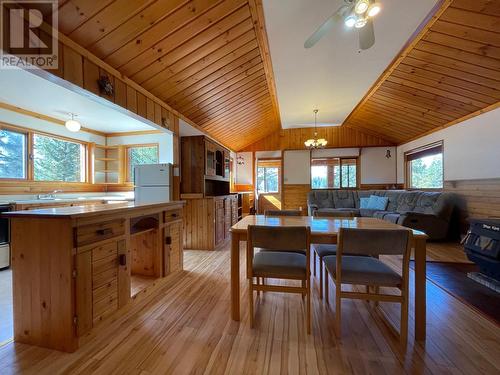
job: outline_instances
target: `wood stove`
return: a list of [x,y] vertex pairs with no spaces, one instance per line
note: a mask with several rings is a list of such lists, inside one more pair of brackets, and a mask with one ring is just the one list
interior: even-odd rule
[[[489,280],[494,284],[500,285],[500,219],[470,219],[470,228],[464,240],[464,247],[468,258],[479,266],[481,275],[472,275],[475,280],[482,283],[489,278],[494,280]],[[486,276],[482,281],[476,278]],[[494,285],[488,285],[487,286],[497,289]]]

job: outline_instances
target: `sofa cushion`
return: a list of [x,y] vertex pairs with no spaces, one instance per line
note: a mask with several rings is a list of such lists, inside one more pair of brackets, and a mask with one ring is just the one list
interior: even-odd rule
[[416,202],[419,196],[420,192],[416,192],[404,191],[399,194],[397,201],[397,206],[396,211],[402,213],[406,212],[411,211],[415,208]]
[[368,207],[365,207],[371,209],[382,210],[382,211],[386,209],[388,202],[388,198],[386,197],[382,197],[374,195],[371,195],[368,202]]
[[369,209],[360,209],[359,212],[361,217],[373,217],[374,213],[378,211],[377,210]]
[[334,205],[335,208],[355,208],[356,206],[354,196],[354,192],[351,190],[334,190],[332,193]]

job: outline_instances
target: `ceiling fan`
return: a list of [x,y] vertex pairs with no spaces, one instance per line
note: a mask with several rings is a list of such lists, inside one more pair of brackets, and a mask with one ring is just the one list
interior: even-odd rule
[[373,17],[377,15],[381,9],[381,5],[374,0],[344,0],[344,4],[337,9],[305,42],[304,47],[309,48],[313,47],[336,23],[343,22],[346,27],[351,28],[355,28],[359,30],[359,49],[366,50],[370,48],[374,45],[375,41],[373,22]]

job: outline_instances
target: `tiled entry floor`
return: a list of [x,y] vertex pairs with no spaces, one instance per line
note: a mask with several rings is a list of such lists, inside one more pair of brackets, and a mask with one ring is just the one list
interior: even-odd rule
[[7,270],[0,271],[0,346],[7,341],[11,340],[13,336],[13,315],[12,306],[13,302],[12,291],[12,271],[9,269]]

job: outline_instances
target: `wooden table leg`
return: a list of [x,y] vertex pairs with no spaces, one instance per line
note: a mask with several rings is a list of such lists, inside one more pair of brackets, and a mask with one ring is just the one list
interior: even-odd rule
[[422,341],[426,339],[426,239],[415,239],[415,247],[414,251],[415,257],[415,339],[418,341]]
[[238,321],[240,320],[240,258],[239,244],[240,240],[239,235],[235,233],[231,233],[231,315],[233,320]]

